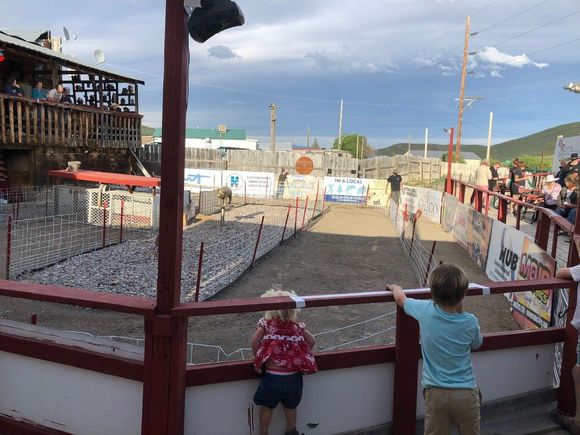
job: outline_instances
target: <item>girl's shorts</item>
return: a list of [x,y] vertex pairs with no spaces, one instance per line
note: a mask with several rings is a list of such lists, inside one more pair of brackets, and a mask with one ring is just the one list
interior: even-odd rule
[[299,404],[301,400],[303,387],[302,373],[296,373],[292,375],[277,375],[266,373],[261,379],[257,390],[253,398],[254,404],[265,406],[273,410],[280,401],[286,409],[295,409]]

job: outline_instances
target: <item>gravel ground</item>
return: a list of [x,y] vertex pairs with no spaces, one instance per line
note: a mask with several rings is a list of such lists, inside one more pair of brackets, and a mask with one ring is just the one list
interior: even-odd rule
[[[183,236],[182,301],[193,301],[195,290],[201,241],[205,242],[200,299],[203,300],[213,296],[237,279],[250,265],[261,219],[265,217],[257,258],[261,257],[280,243],[287,214],[287,207],[256,205],[230,206],[226,213],[226,226],[219,227],[219,214],[206,217],[186,229]],[[73,257],[60,263],[42,270],[24,275],[19,280],[43,284],[66,286],[119,294],[154,298],[156,294],[157,266],[155,235],[145,239],[128,241],[118,245]],[[284,238],[292,237],[295,216],[293,211]],[[301,225],[303,210],[298,211],[298,226]],[[311,207],[306,214],[307,218],[312,215]]]

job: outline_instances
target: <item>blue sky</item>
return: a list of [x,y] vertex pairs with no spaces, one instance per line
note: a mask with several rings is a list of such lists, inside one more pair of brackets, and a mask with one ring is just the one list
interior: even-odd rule
[[[222,32],[204,44],[190,43],[191,52],[188,127],[212,128],[220,124],[246,129],[249,136],[262,139],[262,148],[269,147],[269,104],[278,104],[278,140],[305,144],[307,127],[323,146],[329,146],[338,133],[339,101],[344,100],[343,132],[365,134],[376,149],[407,140],[409,133],[414,143],[424,141],[425,128],[429,128],[431,142],[446,143],[443,128],[457,124],[457,102],[466,15],[471,15],[471,31],[480,33],[470,38],[470,63],[465,95],[486,97],[464,112],[463,143],[487,143],[489,112],[494,111],[493,144],[580,119],[580,96],[562,90],[570,81],[580,81],[580,2],[573,0],[237,0],[246,17],[246,25]],[[64,45],[63,52],[91,62],[94,48],[105,51],[108,67],[142,78],[147,84],[140,90],[140,104],[146,126],[161,127],[164,2],[157,0],[102,0],[98,3],[66,0],[2,0],[1,28],[49,29],[58,37],[64,25],[79,38]]]

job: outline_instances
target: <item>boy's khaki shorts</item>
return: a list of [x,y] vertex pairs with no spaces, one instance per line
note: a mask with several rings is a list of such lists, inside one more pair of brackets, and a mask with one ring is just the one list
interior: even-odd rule
[[423,392],[425,403],[425,435],[448,435],[451,431],[451,427],[455,426],[458,428],[461,435],[480,435],[480,414],[481,394],[478,388],[468,389],[459,389],[432,387],[426,387]]

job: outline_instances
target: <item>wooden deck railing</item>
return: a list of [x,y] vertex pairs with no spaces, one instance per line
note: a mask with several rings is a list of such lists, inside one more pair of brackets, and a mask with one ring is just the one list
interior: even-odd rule
[[101,109],[85,106],[77,106],[70,104],[60,104],[20,97],[16,97],[5,94],[0,94],[0,144],[6,144],[27,146],[36,145],[50,145],[70,147],[111,148],[124,148],[141,146],[141,115],[133,113],[105,111]]

